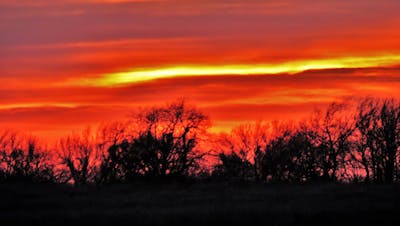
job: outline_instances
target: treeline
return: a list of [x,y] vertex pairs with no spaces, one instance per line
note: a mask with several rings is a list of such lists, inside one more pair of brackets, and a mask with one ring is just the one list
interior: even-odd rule
[[196,108],[181,101],[160,107],[155,107],[141,111],[125,122],[118,122],[102,126],[94,132],[88,129],[79,134],[72,134],[61,139],[55,147],[47,148],[40,144],[33,138],[25,138],[7,131],[0,134],[0,181],[22,181],[56,183],[72,183],[76,185],[95,184],[105,184],[143,180],[154,180],[161,181],[174,179],[193,178],[213,180],[233,180],[263,182],[305,183],[336,182],[392,183],[400,181],[400,104],[392,99],[367,99],[355,102],[330,104],[324,111],[316,111],[312,116],[299,122],[262,122],[240,126],[234,129],[228,134],[212,134],[207,130],[210,126],[209,118]]

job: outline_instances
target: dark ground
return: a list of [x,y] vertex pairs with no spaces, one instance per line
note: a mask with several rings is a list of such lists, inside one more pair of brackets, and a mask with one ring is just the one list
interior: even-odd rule
[[79,224],[114,225],[210,225],[214,223],[222,225],[400,225],[400,185],[365,185],[361,184],[347,185],[253,185],[218,183],[198,184],[138,185],[130,184],[109,186],[98,189],[94,187],[84,188],[74,188],[69,186],[53,185],[42,185],[4,184],[0,185],[1,204],[0,209],[0,225],[75,225]]

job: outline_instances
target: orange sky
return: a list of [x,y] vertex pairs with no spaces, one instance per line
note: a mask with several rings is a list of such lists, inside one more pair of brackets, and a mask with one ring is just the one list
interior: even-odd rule
[[[365,96],[398,97],[400,93],[400,2],[396,0],[368,1],[360,0],[338,1],[289,0],[279,1],[241,0],[40,0],[33,1],[18,0],[0,0],[0,128],[22,129],[36,134],[52,137],[89,125],[125,118],[134,109],[148,105],[160,104],[180,98],[184,98],[200,107],[214,122],[214,130],[225,130],[245,121],[283,119],[297,119],[308,114],[316,107],[323,107],[330,101]],[[298,68],[321,70],[303,71]],[[263,69],[254,73],[256,68]]]

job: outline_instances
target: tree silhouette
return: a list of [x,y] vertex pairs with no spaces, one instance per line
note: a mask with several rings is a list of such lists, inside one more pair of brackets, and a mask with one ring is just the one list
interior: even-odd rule
[[382,127],[378,129],[377,133],[382,138],[381,143],[382,152],[384,153],[382,158],[384,167],[384,182],[389,183],[393,182],[394,178],[395,165],[396,161],[396,155],[400,145],[400,106],[393,100],[384,100],[381,108],[379,114],[379,120],[382,126]]
[[319,166],[320,160],[317,151],[318,150],[306,135],[303,131],[286,131],[269,142],[263,155],[259,156],[262,158],[263,177],[270,181],[280,181],[296,183],[312,182],[320,179],[321,174]]
[[351,147],[351,143],[350,139],[355,129],[354,123],[350,114],[347,110],[347,105],[344,104],[332,103],[328,107],[324,112],[317,112],[311,119],[308,126],[303,126],[304,134],[306,134],[308,139],[317,149],[318,158],[320,161],[319,167],[321,170],[323,180],[333,182],[338,180],[338,175],[344,172],[339,172],[340,169],[344,170],[345,168],[346,155],[350,152]]
[[33,182],[42,183],[55,182],[56,178],[53,170],[54,166],[51,160],[49,153],[40,147],[36,139],[32,137],[28,138],[25,138],[13,132],[7,131],[0,134],[0,180],[5,181],[10,181]]
[[354,139],[353,143],[354,147],[353,151],[350,153],[352,157],[353,167],[358,167],[355,165],[360,164],[365,174],[364,182],[370,182],[373,176],[374,178],[377,174],[375,169],[376,167],[376,156],[377,152],[373,143],[375,138],[374,130],[376,123],[377,108],[375,100],[370,98],[361,101],[357,109],[357,113],[355,116],[355,123],[356,129],[354,135]]
[[229,154],[220,153],[219,158],[221,163],[214,166],[213,176],[218,178],[231,179],[238,179],[243,181],[248,180],[253,178],[252,172],[253,166],[254,165],[234,152],[232,152]]
[[[250,181],[301,183],[324,182],[356,182],[391,183],[400,181],[400,104],[392,99],[379,99],[367,98],[358,102],[340,103],[332,103],[323,111],[317,111],[309,118],[298,123],[278,122],[261,122],[238,126],[229,133],[219,134],[208,133],[209,122],[208,117],[198,110],[182,101],[138,111],[130,120],[103,125],[93,134],[88,128],[79,134],[72,134],[61,139],[54,152],[58,157],[58,163],[48,150],[40,146],[35,138],[25,137],[9,131],[0,132],[0,181],[52,182],[72,183],[78,186],[90,183],[102,184],[145,179],[160,180],[189,177],[199,175],[211,175],[218,178],[235,179]],[[210,163],[208,174],[202,174],[206,168],[200,169],[202,161],[210,152],[205,150],[219,150],[215,155],[219,161]]]
[[196,147],[199,138],[206,130],[208,126],[208,118],[195,108],[187,106],[184,101],[179,101],[168,105],[164,107],[155,107],[135,114],[131,123],[134,132],[121,142],[115,143],[108,148],[108,156],[103,164],[103,172],[109,176],[113,171],[113,177],[118,176],[123,179],[130,180],[137,177],[158,178],[187,176],[198,166],[198,162],[206,153],[201,153]]
[[81,134],[75,134],[69,135],[61,139],[59,143],[59,157],[61,160],[61,164],[65,166],[65,170],[61,173],[65,176],[61,179],[65,182],[69,182],[71,180],[75,185],[79,186],[84,185],[90,182],[94,181],[94,177],[96,176],[98,167],[98,155],[95,147],[94,142],[89,129],[85,129]]
[[126,142],[126,136],[127,124],[119,122],[115,122],[100,127],[97,136],[97,147],[98,147],[101,160],[100,159],[99,173],[96,178],[96,184],[107,183],[113,183],[122,180],[123,174],[121,171],[120,153],[116,151],[120,150],[119,146],[122,142]]
[[233,129],[230,134],[224,134],[219,138],[217,147],[215,147],[224,153],[218,155],[220,162],[216,169],[221,171],[219,174],[229,175],[231,177],[241,178],[243,180],[261,180],[262,175],[260,158],[259,157],[262,153],[264,148],[268,142],[270,135],[271,125],[272,124],[260,121],[250,125],[250,123],[241,125]]

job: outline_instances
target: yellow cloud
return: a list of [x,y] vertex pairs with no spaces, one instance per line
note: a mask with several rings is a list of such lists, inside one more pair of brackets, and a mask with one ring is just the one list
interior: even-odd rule
[[94,79],[81,80],[77,84],[97,86],[109,86],[124,85],[132,83],[143,82],[158,79],[191,76],[196,76],[217,75],[221,76],[226,75],[252,75],[271,74],[288,73],[292,74],[308,70],[319,69],[350,68],[363,68],[385,66],[390,66],[400,64],[400,55],[387,55],[383,56],[355,57],[349,57],[326,59],[302,60],[273,64],[243,64],[221,65],[188,65],[139,69],[134,69],[129,71],[106,74],[98,78]]
[[0,106],[0,110],[10,109],[23,108],[32,108],[49,107],[56,107],[71,108],[79,106],[77,104],[69,103],[18,103],[16,104],[1,104]]

